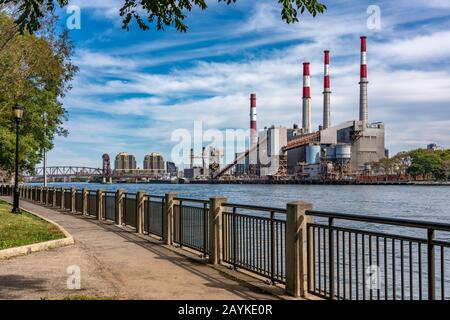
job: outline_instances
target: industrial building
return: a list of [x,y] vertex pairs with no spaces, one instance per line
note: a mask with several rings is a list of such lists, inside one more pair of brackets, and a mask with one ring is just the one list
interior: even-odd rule
[[167,174],[171,177],[177,177],[178,175],[178,169],[175,164],[174,162],[168,162],[170,161],[166,162],[166,168]]
[[[201,155],[195,155],[194,149],[190,149],[190,167],[184,170],[184,177],[188,179],[196,179],[200,178],[207,179],[217,173],[220,169],[220,162],[222,155],[221,150],[211,147],[207,149],[203,146]],[[201,165],[195,165],[195,159],[201,159]]]
[[150,154],[149,154],[144,157],[143,165],[143,169],[147,172],[153,175],[158,176],[162,175],[166,172],[165,169],[165,165],[163,156],[160,153],[154,152]]
[[[290,128],[279,126],[272,126],[257,133],[256,112],[256,94],[251,94],[250,101],[250,145],[247,151],[236,155],[234,162],[225,167],[213,177],[218,178],[225,178],[232,171],[235,177],[249,176],[261,179],[270,178],[283,179],[288,178],[319,180],[332,180],[343,179],[363,171],[372,162],[378,161],[388,154],[385,148],[385,125],[381,122],[369,123],[368,103],[367,45],[365,36],[361,37],[359,96],[359,119],[332,125],[332,108],[330,72],[330,51],[324,50],[323,121],[317,132],[313,130],[311,109],[310,62],[303,62],[302,128],[295,124]],[[257,161],[255,166],[251,160],[257,153]]]
[[131,155],[125,152],[122,152],[117,155],[115,159],[114,168],[116,173],[130,173],[136,170],[136,160],[134,155]]

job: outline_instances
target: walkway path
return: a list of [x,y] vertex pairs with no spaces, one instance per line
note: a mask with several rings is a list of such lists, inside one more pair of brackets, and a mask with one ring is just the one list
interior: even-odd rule
[[[0,299],[20,299],[63,298],[69,296],[85,296],[108,297],[123,299],[218,299],[274,299],[274,296],[253,291],[206,265],[198,263],[162,246],[156,241],[144,239],[133,233],[111,225],[101,224],[94,220],[57,211],[22,201],[23,208],[42,215],[56,222],[65,228],[75,238],[75,245],[37,253],[0,262]],[[81,268],[81,290],[74,291],[67,289],[67,267],[75,265]]]

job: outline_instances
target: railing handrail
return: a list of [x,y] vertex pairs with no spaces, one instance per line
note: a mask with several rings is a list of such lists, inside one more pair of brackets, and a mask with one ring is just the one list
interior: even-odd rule
[[268,207],[251,205],[241,204],[227,203],[223,203],[222,205],[223,207],[234,208],[244,209],[261,211],[278,213],[282,213],[286,214],[286,209],[280,208]]
[[205,200],[189,198],[175,197],[174,200],[179,201],[195,203],[200,203],[205,204],[209,203],[209,200]]
[[450,224],[435,222],[430,222],[417,220],[396,218],[371,216],[354,214],[338,213],[312,210],[308,210],[305,214],[311,216],[327,218],[332,218],[342,220],[362,222],[375,223],[388,225],[392,225],[415,228],[426,229],[431,229],[441,231],[446,231],[450,232]]

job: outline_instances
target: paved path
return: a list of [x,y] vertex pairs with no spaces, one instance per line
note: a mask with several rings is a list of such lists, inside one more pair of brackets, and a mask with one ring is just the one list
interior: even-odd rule
[[[75,238],[75,245],[37,253],[0,262],[0,299],[20,299],[63,298],[69,296],[85,296],[108,297],[123,299],[218,299],[274,299],[274,296],[253,291],[206,265],[199,263],[180,255],[149,239],[143,239],[133,233],[111,225],[101,224],[91,219],[60,212],[22,201],[23,208],[40,214],[56,222],[65,228]],[[67,267],[75,265],[81,268],[81,290],[74,291],[67,289]]]

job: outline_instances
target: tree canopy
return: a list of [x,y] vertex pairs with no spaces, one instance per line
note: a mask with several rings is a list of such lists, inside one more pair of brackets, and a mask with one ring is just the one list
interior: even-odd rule
[[420,175],[424,176],[431,175],[436,180],[445,180],[450,179],[450,149],[440,150],[418,149],[406,152],[402,152],[391,158],[384,158],[379,161],[372,164],[372,167],[376,172],[386,174],[403,173],[407,173],[415,177]]
[[17,103],[23,104],[25,110],[21,124],[21,138],[20,149],[21,161],[20,166],[22,170],[34,170],[35,165],[42,159],[42,149],[49,149],[53,147],[52,141],[56,135],[67,135],[66,130],[61,126],[66,118],[66,112],[60,100],[70,88],[70,81],[78,69],[71,63],[71,58],[73,47],[66,32],[59,33],[55,31],[56,18],[51,15],[47,15],[45,25],[38,33],[33,35],[27,32],[20,34],[12,18],[0,12],[0,169],[10,173],[14,167],[15,143],[15,124],[11,108]]
[[[128,30],[131,23],[135,21],[139,27],[143,30],[149,29],[149,24],[156,24],[157,30],[164,30],[165,27],[173,26],[177,31],[186,32],[188,27],[185,22],[188,13],[194,8],[198,8],[204,10],[208,8],[206,0],[123,0],[123,4],[119,13],[122,18],[123,28]],[[63,7],[69,5],[69,0],[0,0],[0,5],[13,5],[18,9],[18,13],[16,21],[21,31],[27,30],[32,33],[41,28],[42,20],[45,16],[44,11],[53,11],[56,6]],[[294,23],[299,21],[299,15],[303,14],[307,12],[313,16],[323,12],[328,8],[317,0],[272,0],[278,2],[281,8],[281,18],[288,23]],[[229,5],[239,0],[216,0]]]

